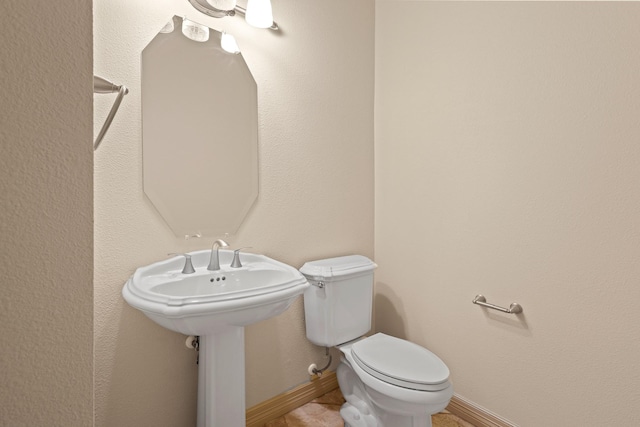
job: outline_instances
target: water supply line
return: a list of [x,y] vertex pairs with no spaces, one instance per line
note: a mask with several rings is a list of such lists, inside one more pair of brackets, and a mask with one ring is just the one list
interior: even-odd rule
[[191,335],[186,338],[185,344],[187,348],[194,349],[196,353],[196,364],[199,364],[199,336],[197,336]]
[[332,362],[332,357],[329,352],[329,348],[325,346],[325,357],[329,356],[328,357],[329,359],[326,365],[322,368],[318,369],[316,364],[311,364],[308,368],[308,372],[311,376],[315,375],[319,377],[323,374],[322,373],[328,369]]
[[119,86],[103,78],[94,75],[93,81],[94,89],[94,94],[98,93],[100,94],[113,93],[117,92],[118,94],[115,101],[94,143],[94,152],[98,148],[111,124],[120,105],[123,98],[129,91],[123,84]]

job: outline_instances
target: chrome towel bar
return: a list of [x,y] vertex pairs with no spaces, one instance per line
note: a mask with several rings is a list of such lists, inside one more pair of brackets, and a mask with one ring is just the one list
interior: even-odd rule
[[521,305],[517,303],[511,303],[509,308],[502,307],[492,304],[486,302],[486,298],[483,295],[479,294],[472,300],[473,304],[481,305],[481,306],[497,310],[503,312],[511,314],[518,314],[523,312],[523,309]]
[[98,148],[111,124],[123,98],[130,91],[123,85],[119,86],[103,78],[94,75],[94,94],[96,93],[101,94],[118,92],[118,94],[110,111],[99,133],[94,142],[94,152]]

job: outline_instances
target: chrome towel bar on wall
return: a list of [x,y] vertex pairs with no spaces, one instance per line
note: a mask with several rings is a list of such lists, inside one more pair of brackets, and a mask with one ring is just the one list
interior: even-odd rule
[[118,94],[110,111],[99,133],[94,142],[94,152],[98,148],[111,124],[123,98],[130,91],[123,85],[117,85],[103,78],[94,75],[94,94],[96,93],[100,94],[113,93],[117,92]]
[[517,303],[511,303],[509,308],[502,307],[492,304],[486,302],[486,298],[483,295],[479,294],[472,300],[473,304],[481,305],[481,306],[489,308],[503,312],[511,314],[518,314],[523,312],[523,309],[521,305]]

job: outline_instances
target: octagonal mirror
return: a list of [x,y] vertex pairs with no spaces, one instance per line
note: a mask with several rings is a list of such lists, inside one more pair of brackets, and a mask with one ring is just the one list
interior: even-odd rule
[[177,236],[233,234],[237,231],[258,195],[258,141],[257,86],[241,54],[230,54],[220,47],[221,33],[210,28],[207,42],[198,42],[186,37],[181,30],[183,19],[176,16],[142,51],[142,121],[143,143],[143,182],[145,194]]

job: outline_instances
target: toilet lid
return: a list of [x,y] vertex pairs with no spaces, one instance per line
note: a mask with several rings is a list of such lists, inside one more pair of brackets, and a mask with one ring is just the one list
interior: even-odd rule
[[380,333],[357,342],[351,347],[351,352],[357,364],[369,374],[381,380],[398,386],[417,390],[432,391],[442,390],[448,386],[449,370],[442,360],[428,350],[414,343]]

